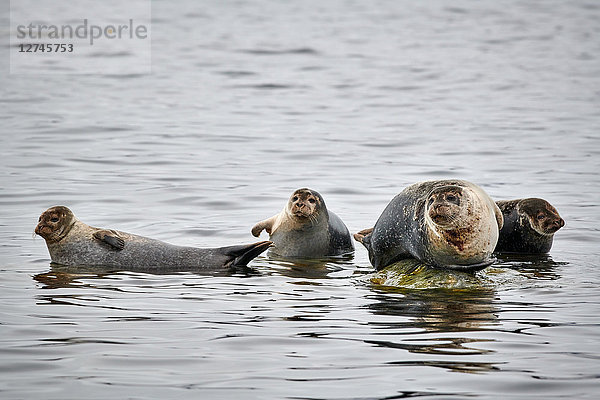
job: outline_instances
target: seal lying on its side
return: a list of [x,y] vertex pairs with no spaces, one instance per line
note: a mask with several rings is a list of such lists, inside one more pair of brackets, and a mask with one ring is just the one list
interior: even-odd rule
[[376,269],[380,270],[398,260],[413,257],[431,266],[461,270],[478,270],[490,265],[496,260],[491,256],[498,239],[499,230],[502,226],[502,214],[491,198],[477,185],[461,180],[440,180],[417,183],[406,188],[391,201],[381,215],[373,228],[363,230],[354,235],[355,239],[363,244],[368,250],[371,263]]
[[198,248],[177,246],[153,239],[114,230],[108,230],[92,227],[78,220],[69,208],[62,206],[48,208],[40,217],[34,232],[45,239],[52,262],[70,266],[85,265],[109,267],[132,270],[141,269],[188,271],[218,269],[245,266],[250,261],[269,247],[271,242],[265,241],[252,244],[217,248]]
[[255,225],[250,232],[257,238],[264,229],[270,234],[270,239],[274,244],[269,253],[285,257],[315,258],[348,254],[355,250],[347,227],[337,215],[328,210],[322,197],[318,192],[306,188],[302,188],[295,191],[282,211],[278,214]]
[[552,246],[554,233],[564,226],[565,222],[560,216],[557,210],[551,204],[544,200],[539,198],[528,198],[524,199],[498,201],[496,202],[503,214],[504,220],[504,225],[500,232],[498,243],[495,251],[509,252],[532,253],[548,253]]

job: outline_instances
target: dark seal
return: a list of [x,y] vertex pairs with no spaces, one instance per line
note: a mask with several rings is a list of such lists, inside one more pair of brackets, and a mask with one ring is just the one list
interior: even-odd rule
[[328,210],[322,197],[318,192],[306,188],[302,188],[295,191],[290,197],[285,207],[280,213],[258,223],[250,230],[257,238],[264,229],[270,235],[270,239],[273,243],[270,253],[284,257],[313,258],[344,255],[354,252],[354,248],[348,228],[336,214]]
[[123,232],[92,227],[78,220],[69,208],[62,206],[55,206],[42,213],[34,232],[44,238],[51,257],[52,262],[69,266],[99,266],[130,270],[159,270],[180,271],[207,270],[246,266],[248,262],[267,249],[272,243],[267,241],[244,245],[216,248],[200,248],[176,246],[158,240]]
[[408,187],[390,201],[373,228],[363,230],[354,235],[355,239],[360,242],[367,248],[371,264],[378,270],[404,258],[415,258],[431,266],[460,270],[478,270],[490,265],[496,260],[491,256],[496,244],[502,223],[502,214],[494,202],[479,186],[463,180],[440,180],[417,183]]
[[549,252],[552,246],[554,234],[566,224],[560,216],[556,208],[546,201],[539,198],[528,198],[524,199],[508,200],[495,202],[503,213],[504,225],[501,229],[496,251],[501,252],[513,252],[539,254]]

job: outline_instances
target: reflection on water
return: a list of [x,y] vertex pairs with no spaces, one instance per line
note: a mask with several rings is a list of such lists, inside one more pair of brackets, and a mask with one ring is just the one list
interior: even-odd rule
[[517,271],[522,275],[531,279],[542,280],[557,280],[561,277],[558,271],[560,267],[569,265],[569,262],[557,262],[552,259],[551,255],[547,254],[516,254],[504,253],[497,255],[498,259],[496,266],[513,269]]
[[[84,287],[89,284],[83,284],[81,278],[88,279],[110,279],[110,276],[121,271],[127,271],[126,269],[118,270],[113,267],[85,266],[67,266],[54,263],[50,263],[50,271],[34,275],[34,280],[43,284],[42,288],[47,289],[51,289],[73,287]],[[241,266],[237,267],[220,270],[200,271],[196,271],[192,273],[193,275],[204,276],[209,276],[246,277],[260,275],[261,272],[250,266]],[[163,276],[177,275],[178,272],[157,271],[156,268],[150,268],[146,270],[142,268],[136,268],[135,273],[146,274],[158,276],[165,275]]]
[[[498,324],[498,307],[493,304],[495,290],[485,288],[453,289],[436,288],[425,290],[419,290],[381,286],[377,291],[385,293],[391,292],[403,294],[402,301],[382,295],[369,296],[378,301],[368,305],[369,310],[377,315],[410,317],[405,323],[374,323],[378,330],[393,330],[411,329],[410,335],[406,335],[394,340],[383,340],[371,339],[366,341],[378,346],[403,349],[413,353],[422,353],[434,355],[462,356],[487,354],[494,351],[486,349],[480,344],[493,341],[493,335],[473,336],[473,332],[492,332]],[[456,372],[467,372],[472,373],[489,371],[496,368],[491,362],[473,362],[451,361],[445,359],[440,361],[424,360],[408,362],[404,361],[393,362],[398,365],[423,365],[446,368]]]
[[402,315],[411,317],[416,320],[411,322],[414,326],[430,331],[453,332],[469,331],[488,328],[496,322],[497,317],[494,313],[498,310],[492,305],[495,293],[493,290],[483,290],[432,289],[427,291],[405,290],[400,291],[404,296],[402,302],[392,301],[386,298],[376,297],[380,302],[368,306],[374,313],[385,315]]
[[318,279],[348,277],[354,274],[356,267],[353,261],[353,255],[349,255],[316,259],[287,258],[271,255],[269,257],[270,268],[269,269],[280,275],[295,278]]
[[[506,329],[500,316],[504,309],[497,301],[498,291],[521,286],[525,280],[557,280],[561,278],[557,270],[568,263],[553,261],[550,255],[539,255],[501,254],[497,265],[475,273],[436,269],[425,265],[415,260],[404,260],[375,273],[366,276],[361,279],[372,287],[380,294],[368,297],[378,301],[367,306],[370,311],[377,315],[410,317],[406,321],[389,323],[383,322],[371,323],[388,336],[385,332],[412,329],[409,333],[390,340],[368,339],[368,343],[387,348],[402,349],[412,353],[455,356],[487,355],[497,352],[485,346],[498,340],[494,332]],[[502,363],[452,361],[440,360],[394,361],[393,365],[424,365],[448,369],[456,372],[479,373],[503,370]],[[549,327],[548,321],[540,317],[527,321],[526,325]],[[513,307],[534,310],[540,308],[535,303],[518,302]],[[523,333],[524,327],[520,323],[512,330],[516,334]],[[401,299],[390,297],[389,294],[401,295]]]
[[41,288],[46,289],[52,289],[74,287],[82,287],[89,286],[86,282],[84,285],[83,280],[77,278],[104,278],[108,273],[104,274],[96,272],[92,272],[78,271],[72,268],[64,269],[61,267],[52,267],[51,271],[34,275],[34,279],[38,282],[42,284]]

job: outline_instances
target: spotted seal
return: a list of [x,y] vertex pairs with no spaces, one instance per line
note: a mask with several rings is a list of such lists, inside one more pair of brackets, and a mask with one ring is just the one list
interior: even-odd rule
[[64,206],[54,206],[42,213],[34,232],[45,239],[52,262],[69,266],[81,265],[110,267],[129,270],[206,270],[245,266],[251,260],[269,247],[271,242],[265,241],[252,244],[215,248],[200,248],[177,246],[153,239],[119,231],[92,227],[77,219],[71,210]]
[[499,239],[495,251],[502,252],[535,253],[548,253],[552,246],[554,234],[566,224],[557,211],[549,202],[540,198],[524,198],[526,199],[507,200],[497,201],[496,203],[502,212],[504,219],[504,225],[500,231]]
[[492,256],[503,221],[502,214],[494,202],[478,185],[462,180],[438,180],[417,183],[408,187],[392,199],[381,215],[373,228],[362,230],[354,235],[355,239],[363,244],[368,250],[370,262],[376,269],[380,270],[396,261],[412,257],[432,266],[459,270],[478,270],[492,264],[495,260]]
[[313,258],[344,255],[353,252],[354,248],[348,228],[336,214],[328,210],[322,196],[316,191],[306,188],[295,190],[283,210],[278,214],[257,223],[251,230],[252,234],[257,238],[264,229],[270,235],[270,239],[273,243],[270,254],[286,257]]

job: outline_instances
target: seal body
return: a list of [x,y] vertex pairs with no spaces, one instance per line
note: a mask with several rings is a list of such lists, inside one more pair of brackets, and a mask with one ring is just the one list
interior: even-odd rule
[[514,252],[539,254],[549,252],[552,246],[554,234],[566,224],[557,211],[549,202],[539,198],[524,198],[526,199],[506,200],[495,202],[503,213],[504,225],[500,231],[499,239],[496,248],[497,252]]
[[267,241],[253,244],[215,248],[198,248],[172,245],[162,241],[115,230],[109,230],[92,227],[78,220],[68,208],[63,206],[57,206],[49,209],[42,214],[34,232],[45,239],[52,262],[70,266],[98,266],[132,270],[173,270],[182,271],[205,270],[244,266],[255,257],[267,249],[271,243]]
[[413,184],[392,199],[379,218],[374,227],[359,232],[353,236],[367,248],[371,263],[378,271],[398,260],[413,257],[431,266],[461,270],[475,270],[484,268],[496,261],[491,256],[497,243],[499,232],[503,221],[501,212],[494,202],[479,186],[463,180],[437,180]]
[[258,238],[263,229],[269,233],[273,246],[270,250],[270,254],[286,257],[315,258],[330,256],[337,256],[352,253],[354,248],[348,228],[336,214],[328,210],[322,197],[318,192],[305,188],[294,191],[282,212],[258,223],[252,229],[252,234]]

